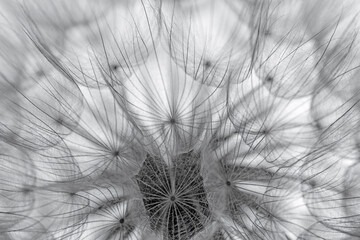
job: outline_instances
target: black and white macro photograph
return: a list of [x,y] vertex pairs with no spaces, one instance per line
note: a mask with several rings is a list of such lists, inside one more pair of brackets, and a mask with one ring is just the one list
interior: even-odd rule
[[360,0],[0,0],[0,240],[360,240]]

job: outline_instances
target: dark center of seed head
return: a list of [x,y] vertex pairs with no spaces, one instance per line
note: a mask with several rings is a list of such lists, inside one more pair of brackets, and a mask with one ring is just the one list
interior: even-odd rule
[[35,72],[37,73],[35,73],[37,77],[41,77],[45,76],[45,74],[44,70],[40,69],[37,71]]
[[230,181],[226,181],[226,185],[229,186],[231,185],[231,182]]
[[207,69],[211,67],[212,64],[211,63],[209,60],[206,60],[204,63],[204,67]]
[[322,129],[322,127],[319,121],[316,121],[315,123],[315,127],[320,130]]
[[264,35],[266,36],[270,36],[271,34],[271,32],[268,28],[266,31],[265,29]]
[[25,194],[30,194],[28,193],[32,192],[32,189],[28,188],[29,187],[24,187],[23,190],[24,195]]
[[266,82],[270,82],[270,83],[274,81],[274,78],[271,76],[267,76],[265,79]]
[[174,118],[171,118],[170,121],[171,124],[175,124],[176,122]]
[[65,120],[61,117],[59,117],[56,119],[56,123],[60,125],[63,125],[64,121]]
[[269,130],[267,129],[263,129],[261,132],[261,134],[265,135],[269,134]]
[[122,217],[119,221],[120,224],[123,224],[124,223],[124,219]]
[[[211,218],[209,206],[207,200],[202,177],[200,173],[200,166],[201,154],[197,152],[192,151],[179,154],[173,158],[176,163],[176,177],[180,177],[180,179],[175,179],[175,183],[181,182],[185,184],[180,186],[176,184],[173,189],[172,184],[162,184],[173,181],[170,178],[172,169],[168,167],[164,159],[159,156],[152,156],[148,154],[136,178],[140,190],[143,197],[143,201],[147,214],[150,220],[150,228],[162,233],[164,239],[191,239],[198,232],[202,231],[205,227],[203,221]],[[167,193],[166,199],[163,199],[163,192]],[[177,190],[181,190],[181,197],[178,195]],[[183,186],[187,186],[186,189],[177,189]],[[163,216],[168,216],[164,222]],[[182,208],[174,206],[180,204]],[[169,207],[164,207],[164,204],[171,206]],[[169,117],[168,122],[171,122]],[[179,219],[178,215],[182,216]]]
[[111,70],[115,71],[120,67],[118,66],[120,65],[114,64],[110,66]]
[[313,188],[317,187],[316,186],[316,181],[314,180],[310,180],[309,185]]

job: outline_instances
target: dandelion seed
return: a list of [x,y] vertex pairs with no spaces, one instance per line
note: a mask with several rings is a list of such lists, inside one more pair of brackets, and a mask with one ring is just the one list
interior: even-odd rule
[[5,233],[3,233],[7,235],[3,235],[0,237],[4,237],[4,240],[22,239],[27,240],[37,239],[42,240],[54,240],[54,236],[50,233],[48,233],[46,228],[39,222],[37,220],[27,216],[24,216],[24,220],[15,225]]
[[61,141],[61,137],[69,134],[74,126],[76,126],[83,107],[83,97],[78,87],[73,83],[57,73],[51,75],[35,81],[33,86],[26,91],[18,92],[21,103],[19,107],[19,113],[18,126],[19,130],[18,135],[19,139],[19,143],[34,149],[45,148],[56,144]]
[[140,163],[144,154],[140,149],[137,149],[136,145],[139,144],[135,131],[131,129],[132,125],[119,105],[113,97],[110,89],[92,89],[82,88],[84,96],[85,104],[84,111],[78,125],[72,128],[73,133],[64,140],[69,147],[81,170],[86,175],[97,175],[101,174],[105,171],[130,174],[134,172],[136,173],[140,167]]
[[275,165],[288,166],[302,159],[311,149],[316,140],[317,135],[312,123],[312,119],[310,115],[310,98],[303,98],[288,100],[274,96],[261,84],[257,78],[251,78],[240,85],[238,91],[242,93],[230,100],[231,104],[229,109],[230,113],[229,117],[237,132],[241,134],[243,139],[253,150],[257,152]]
[[356,223],[351,220],[352,212],[349,216],[345,210],[345,206],[343,202],[346,199],[345,194],[344,185],[346,169],[352,164],[352,160],[344,157],[337,157],[328,152],[320,151],[310,155],[306,163],[304,164],[303,169],[304,180],[302,188],[305,202],[310,212],[323,224],[327,227],[342,232],[348,232],[352,225]]
[[126,82],[123,88],[125,92],[124,96],[119,95],[120,91],[114,94],[126,107],[129,114],[136,122],[145,136],[148,137],[150,142],[155,142],[162,154],[175,155],[179,153],[201,148],[201,142],[204,136],[205,126],[210,123],[209,116],[214,110],[214,116],[217,111],[224,110],[222,104],[225,100],[218,88],[204,85],[195,81],[187,75],[173,63],[161,48],[156,54],[162,58],[158,61],[154,55],[154,59],[143,67],[140,72],[135,75]]
[[352,0],[342,1],[330,1],[318,0],[311,3],[303,4],[304,14],[304,21],[306,21],[308,29],[312,34],[316,35],[315,37],[321,44],[326,43],[330,40],[332,41],[331,45],[334,44],[335,46],[341,41],[345,41],[349,40],[349,34],[345,37],[343,36],[347,34],[357,32],[358,23],[357,19],[358,6],[356,2]]
[[254,1],[253,6],[255,16],[260,17],[253,23],[259,25],[260,34],[264,36],[269,38],[269,37],[275,41],[283,41],[288,42],[288,40],[290,44],[295,44],[304,40],[304,36],[308,35],[307,27],[304,14],[304,8],[306,7],[307,3],[300,1],[267,0],[263,1]]
[[166,38],[169,42],[165,42],[174,61],[187,73],[195,79],[205,84],[215,86],[223,86],[228,80],[229,76],[239,76],[239,78],[246,78],[249,73],[250,59],[251,55],[250,44],[250,31],[246,23],[238,20],[236,15],[229,12],[226,5],[217,1],[209,1],[206,5],[201,7],[196,4],[190,9],[183,10],[177,7],[177,3],[169,4],[164,11],[164,29]]
[[306,39],[300,43],[288,42],[287,43],[286,38],[277,41],[265,36],[260,44],[258,61],[257,66],[257,73],[260,79],[262,79],[269,89],[273,94],[281,97],[290,98],[307,96],[311,94],[314,88],[314,84],[320,82],[319,78],[321,66],[319,64],[322,52],[316,47],[314,42],[310,39]]
[[309,239],[310,240],[330,239],[333,238],[345,240],[355,239],[353,237],[344,233],[327,227],[320,223],[316,223],[308,229],[304,230],[303,234],[300,235],[298,239],[301,240]]
[[57,239],[64,239],[72,237],[80,236],[82,232],[82,223],[90,211],[88,201],[87,189],[91,186],[85,186],[81,180],[83,178],[79,168],[70,154],[69,150],[65,145],[59,145],[54,148],[47,149],[43,151],[38,151],[30,152],[30,158],[33,162],[36,173],[37,179],[36,183],[30,188],[36,200],[33,206],[32,212],[29,213],[30,218],[36,220],[33,226],[29,226],[29,228],[36,228],[40,227],[45,229],[44,236],[50,235]]
[[318,125],[319,131],[318,135],[319,135],[321,144],[331,149],[332,152],[341,156],[347,156],[351,153],[353,153],[356,159],[357,151],[358,117],[358,101],[355,96],[343,96],[335,92],[328,88],[325,88],[313,95],[311,111],[313,119]]
[[34,192],[31,190],[36,181],[36,176],[34,170],[33,164],[26,153],[1,141],[0,143],[1,152],[0,157],[1,162],[0,169],[0,180],[2,184],[0,191],[0,232],[5,232],[10,228],[25,218],[32,210],[34,202]]
[[[142,64],[147,58],[153,50],[152,46],[155,42],[160,28],[157,10],[159,2],[150,0],[140,1],[129,3],[125,6],[119,5],[103,18],[98,19],[89,25],[76,27],[73,28],[67,32],[64,49],[59,52],[60,57],[59,61],[80,84],[90,87],[96,88],[100,86],[106,86],[106,82],[110,82],[113,84],[121,84],[131,75],[137,65]],[[107,77],[107,80],[102,79]]]
[[82,178],[82,173],[69,148],[65,144],[64,142],[60,142],[57,146],[40,151],[28,151],[29,157],[32,161],[36,172],[37,180],[36,185],[39,187],[45,187],[49,185],[53,184],[57,182],[68,183],[78,179]]
[[85,24],[88,22],[92,21],[98,16],[104,15],[110,7],[114,5],[115,1],[111,0],[107,0],[101,3],[101,4],[96,1],[78,1],[74,4],[73,2],[67,0],[55,1],[57,2],[38,0],[30,2],[20,0],[9,3],[11,2],[5,4],[19,17],[21,17],[25,20],[29,20],[40,26],[50,28],[55,27],[61,29],[70,27],[79,24]]
[[146,231],[146,226],[141,226],[143,220],[141,219],[140,215],[141,211],[139,210],[142,206],[135,201],[129,200],[115,204],[106,206],[100,210],[89,216],[87,223],[86,231],[82,234],[81,239],[124,239],[137,239],[145,237]]

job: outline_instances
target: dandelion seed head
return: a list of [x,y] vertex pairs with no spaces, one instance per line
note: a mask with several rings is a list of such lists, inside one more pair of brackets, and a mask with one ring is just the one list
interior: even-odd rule
[[317,0],[313,2],[273,0],[257,1],[208,0],[192,1],[165,0],[81,1],[71,4],[69,0],[52,1],[37,0],[32,2],[18,1],[11,2],[1,1],[0,25],[3,31],[0,35],[0,169],[0,235],[7,240],[24,239],[63,240],[120,239],[161,239],[165,240],[206,239],[220,240],[227,239],[355,239],[359,237],[359,167],[358,46],[358,4],[351,0],[342,2]]

